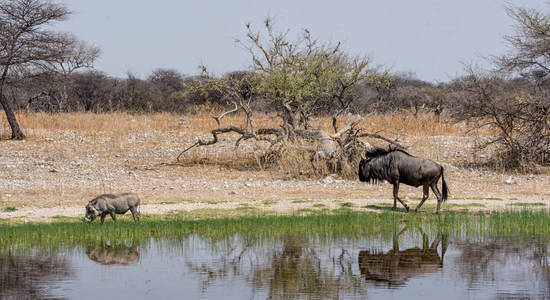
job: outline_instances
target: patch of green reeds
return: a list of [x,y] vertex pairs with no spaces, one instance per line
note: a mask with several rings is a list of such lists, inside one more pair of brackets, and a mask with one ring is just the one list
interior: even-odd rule
[[510,211],[493,213],[488,216],[488,228],[491,233],[504,236],[512,235],[518,237],[530,237],[541,236],[550,237],[550,211],[540,209],[534,210],[524,209],[519,211]]
[[314,211],[301,215],[281,216],[261,214],[236,218],[225,217],[201,219],[187,219],[177,214],[166,217],[144,216],[141,222],[135,223],[127,219],[116,222],[106,222],[102,226],[99,222],[89,223],[73,222],[64,220],[48,224],[34,223],[0,225],[0,253],[27,251],[31,249],[54,250],[97,243],[108,240],[118,242],[142,243],[152,239],[182,239],[194,234],[213,240],[221,240],[236,235],[244,237],[249,241],[259,240],[266,237],[279,238],[290,236],[315,236],[328,239],[346,238],[350,239],[368,236],[390,237],[404,226],[419,226],[429,232],[445,232],[453,236],[482,236],[505,235],[514,236],[521,235],[550,237],[550,214],[548,210],[527,211],[512,211],[487,214],[482,212],[474,214],[455,212],[446,212],[438,215],[431,213],[405,213],[386,211],[380,213],[355,211],[345,208],[330,212],[325,211],[319,212]]

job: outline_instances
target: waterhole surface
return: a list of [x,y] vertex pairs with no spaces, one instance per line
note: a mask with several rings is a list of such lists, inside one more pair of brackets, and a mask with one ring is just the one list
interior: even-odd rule
[[312,299],[437,299],[462,299],[545,298],[550,295],[550,269],[548,255],[549,241],[541,238],[495,237],[471,234],[454,234],[452,238],[445,233],[401,226],[391,236],[371,235],[348,237],[322,237],[314,234],[248,238],[245,234],[236,234],[222,238],[214,239],[195,234],[174,238],[150,238],[136,242],[131,240],[117,241],[107,239],[79,246],[57,247],[55,251],[40,251],[38,246],[24,253],[3,253],[0,257],[0,298],[95,299]]

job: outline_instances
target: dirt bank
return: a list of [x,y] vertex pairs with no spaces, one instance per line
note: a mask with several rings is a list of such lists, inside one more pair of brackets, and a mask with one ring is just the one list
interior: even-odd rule
[[[359,209],[374,209],[382,203],[391,203],[391,186],[387,184],[373,185],[363,184],[356,180],[345,180],[334,176],[326,178],[291,178],[275,169],[263,170],[259,167],[247,168],[235,163],[256,150],[253,145],[245,143],[238,154],[233,154],[231,142],[222,142],[207,148],[193,149],[193,162],[186,165],[172,165],[181,148],[194,142],[195,134],[180,126],[156,131],[145,126],[104,131],[56,129],[27,129],[28,140],[20,141],[0,140],[0,218],[26,218],[30,220],[42,220],[56,216],[78,216],[89,199],[103,193],[132,191],[140,194],[144,213],[160,213],[176,210],[190,210],[206,208],[227,209],[247,205],[262,209],[284,212],[304,208],[337,208],[344,204]],[[457,209],[504,209],[514,204],[535,203],[534,207],[548,207],[550,198],[550,175],[506,174],[469,167],[469,162],[478,159],[471,151],[478,137],[462,135],[439,135],[435,136],[404,136],[402,140],[412,154],[429,158],[443,164],[451,193],[450,203]],[[402,186],[400,195],[415,203],[421,195],[421,189]],[[224,161],[221,165],[211,164],[215,160]],[[432,194],[427,204],[435,204]],[[132,124],[131,120],[120,120]],[[483,158],[486,154],[476,153]]]

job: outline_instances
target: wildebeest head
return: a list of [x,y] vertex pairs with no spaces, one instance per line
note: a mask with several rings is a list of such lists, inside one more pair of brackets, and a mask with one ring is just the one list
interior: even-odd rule
[[360,181],[365,182],[370,182],[372,178],[371,178],[370,174],[372,173],[370,171],[371,167],[369,164],[369,162],[373,159],[371,158],[362,158],[359,164],[359,168],[358,173]]
[[91,222],[96,218],[99,213],[96,209],[92,204],[93,203],[88,203],[86,206],[86,211],[85,220]]

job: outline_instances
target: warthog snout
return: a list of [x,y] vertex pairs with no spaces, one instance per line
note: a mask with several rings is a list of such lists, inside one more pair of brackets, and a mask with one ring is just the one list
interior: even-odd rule
[[86,221],[91,222],[97,217],[97,212],[94,207],[89,204],[86,207],[86,214],[84,218]]

